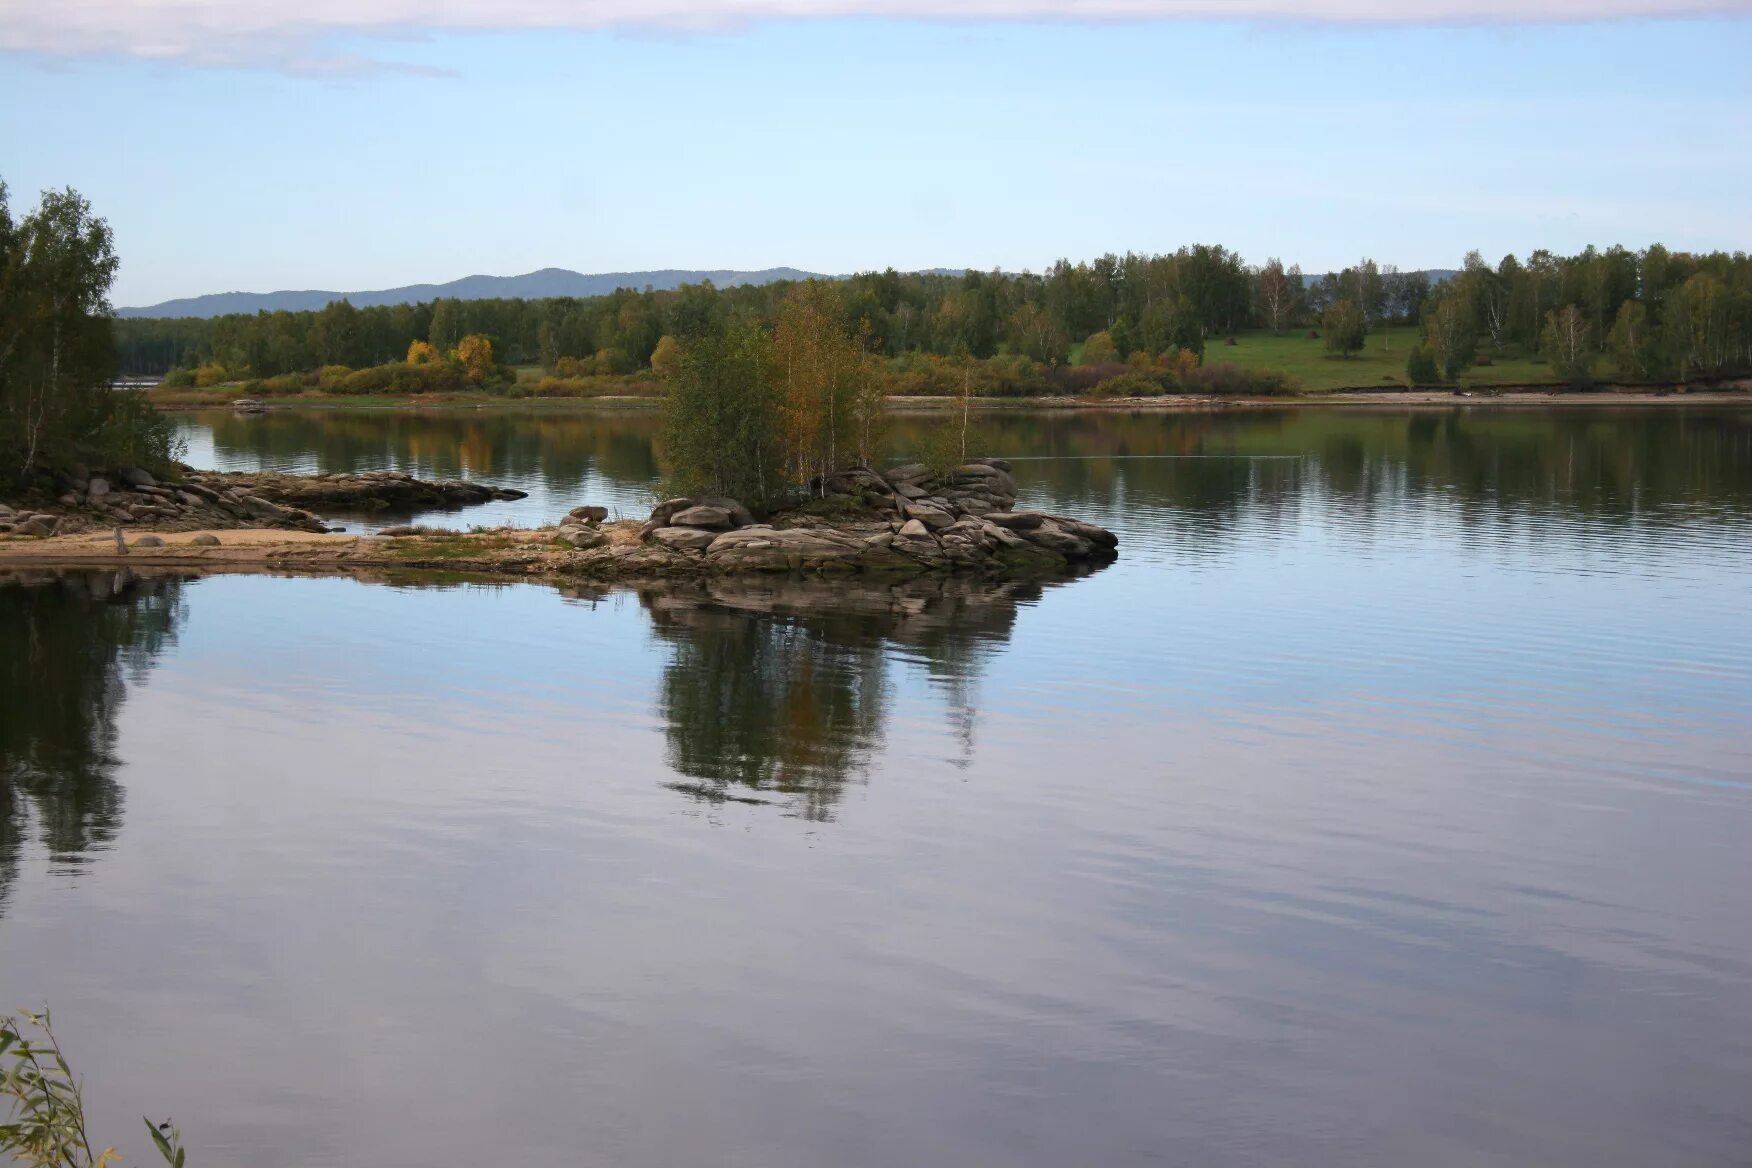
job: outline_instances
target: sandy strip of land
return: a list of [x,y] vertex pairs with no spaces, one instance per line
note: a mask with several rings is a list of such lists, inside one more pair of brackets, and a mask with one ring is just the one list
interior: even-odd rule
[[[373,553],[382,541],[367,537],[264,528],[250,528],[200,532],[166,532],[124,529],[124,540],[130,545],[125,554],[117,551],[113,531],[89,532],[44,538],[0,537],[0,566],[159,566],[166,567],[211,565],[254,566],[344,564],[350,562],[379,563],[381,558]],[[152,535],[164,540],[164,547],[134,547],[133,541],[143,535]],[[195,545],[191,540],[200,534],[212,534],[222,542],[216,546]]]
[[[1467,406],[1471,405],[1565,407],[1752,405],[1752,380],[1736,380],[1705,388],[1599,387],[1578,392],[1547,385],[1470,386],[1457,393],[1451,388],[1410,390],[1395,388],[1322,391],[1283,397],[1216,397],[1172,394],[1152,397],[1100,399],[1067,396],[975,397],[969,404],[972,410],[1155,410],[1167,412],[1201,412],[1251,408],[1294,408],[1376,406]],[[547,412],[655,409],[661,405],[661,398],[631,397],[506,399],[497,397],[434,399],[410,398],[403,400],[350,401],[346,399],[298,398],[266,399],[270,412],[354,410],[493,410]],[[959,410],[962,404],[954,397],[898,396],[887,400],[897,412]],[[228,401],[164,396],[153,400],[162,408],[174,410],[208,410],[226,408]]]

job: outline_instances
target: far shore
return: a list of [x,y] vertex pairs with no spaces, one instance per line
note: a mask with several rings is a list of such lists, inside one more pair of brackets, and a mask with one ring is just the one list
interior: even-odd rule
[[[1596,386],[1582,391],[1547,385],[1509,385],[1458,390],[1387,388],[1330,391],[1290,396],[1234,397],[1171,395],[1101,399],[1059,396],[972,399],[967,407],[975,411],[1042,411],[1219,412],[1241,409],[1459,407],[1572,407],[1752,405],[1752,378],[1706,387]],[[313,395],[262,399],[268,411],[360,409],[485,410],[532,412],[657,409],[663,399],[650,397],[534,398],[512,399],[497,395],[363,396]],[[238,398],[229,390],[223,397],[197,391],[152,391],[147,397],[163,410],[180,411],[226,409]],[[895,412],[946,412],[963,408],[959,398],[904,396],[887,399]]]

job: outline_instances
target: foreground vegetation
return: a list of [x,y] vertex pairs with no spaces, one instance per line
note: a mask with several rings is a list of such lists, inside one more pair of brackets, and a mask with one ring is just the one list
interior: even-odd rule
[[[74,1075],[54,1033],[48,1012],[0,1017],[0,1096],[10,1105],[6,1123],[0,1123],[0,1152],[21,1168],[107,1168],[123,1159],[113,1146],[94,1152],[88,1129],[81,1083]],[[154,1146],[170,1168],[184,1168],[186,1158],[179,1132],[169,1123],[155,1124],[147,1118],[145,1124]]]

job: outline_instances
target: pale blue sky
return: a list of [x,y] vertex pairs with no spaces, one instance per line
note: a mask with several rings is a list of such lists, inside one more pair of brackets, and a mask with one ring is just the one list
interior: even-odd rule
[[322,39],[320,58],[242,60],[223,67],[78,50],[0,52],[0,170],[19,205],[47,186],[75,185],[115,227],[123,265],[114,300],[123,306],[212,291],[379,287],[557,265],[586,271],[793,266],[823,271],[948,266],[1040,268],[1057,258],[1221,241],[1256,262],[1274,254],[1317,271],[1367,255],[1403,266],[1455,266],[1471,246],[1487,254],[1614,243],[1736,250],[1752,244],[1752,18],[1733,16],[1475,28],[1210,21],[928,23],[863,17],[767,22],[708,32],[510,30]]

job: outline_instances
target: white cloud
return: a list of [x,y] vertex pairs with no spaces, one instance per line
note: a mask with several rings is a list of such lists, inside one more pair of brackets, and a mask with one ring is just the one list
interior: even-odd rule
[[712,30],[768,20],[807,20],[849,17],[968,21],[1112,21],[1208,19],[1242,21],[1393,25],[1573,23],[1620,19],[1752,14],[1752,0],[0,0],[0,50],[60,56],[119,56],[209,65],[268,63],[302,72],[354,71],[363,63],[358,57],[324,56],[316,48],[332,36],[404,36],[432,31],[548,29],[557,30],[643,29]]

